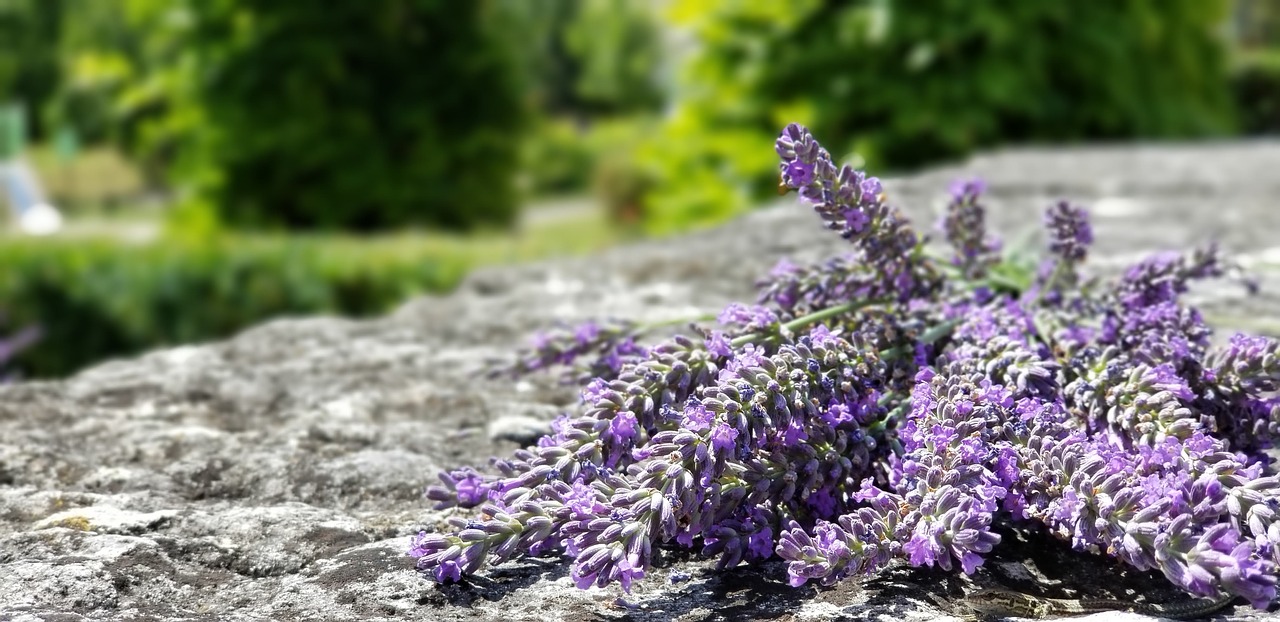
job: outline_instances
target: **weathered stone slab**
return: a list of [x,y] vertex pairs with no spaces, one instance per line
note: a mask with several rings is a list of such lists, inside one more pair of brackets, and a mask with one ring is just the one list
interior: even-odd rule
[[[438,469],[511,452],[517,439],[574,404],[575,395],[546,376],[515,383],[484,378],[483,366],[550,322],[614,316],[659,320],[716,312],[729,301],[750,299],[753,280],[783,256],[812,260],[840,251],[841,240],[821,229],[807,209],[789,201],[712,231],[622,248],[586,259],[482,271],[449,297],[416,299],[386,318],[362,322],[323,318],[275,321],[220,343],[174,349],[99,366],[66,381],[0,387],[0,619],[25,620],[560,620],[738,620],[933,619],[948,616],[962,580],[944,573],[902,570],[828,590],[787,587],[780,562],[715,574],[686,552],[666,551],[657,568],[626,597],[617,589],[579,591],[556,560],[528,560],[491,569],[469,584],[440,587],[418,575],[403,553],[413,532],[437,527],[447,513],[432,511],[419,495]],[[1215,237],[1262,273],[1265,296],[1248,299],[1231,287],[1196,292],[1213,317],[1280,333],[1280,226],[1280,143],[1008,151],[891,182],[888,191],[924,225],[932,226],[946,184],[957,175],[983,174],[991,183],[994,224],[1004,232],[1035,225],[1045,202],[1061,194],[1095,205],[1099,263],[1110,269],[1151,250],[1179,247]],[[1061,552],[1058,544],[1020,544],[1012,535],[980,574],[1010,582],[1128,586],[1146,591],[1151,584],[1133,572],[1118,580],[1115,563]]]

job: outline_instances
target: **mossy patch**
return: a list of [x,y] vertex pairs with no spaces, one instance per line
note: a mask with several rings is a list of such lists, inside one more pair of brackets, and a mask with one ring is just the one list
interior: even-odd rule
[[72,516],[61,519],[50,526],[67,528],[81,531],[92,531],[92,526],[88,518],[81,516]]

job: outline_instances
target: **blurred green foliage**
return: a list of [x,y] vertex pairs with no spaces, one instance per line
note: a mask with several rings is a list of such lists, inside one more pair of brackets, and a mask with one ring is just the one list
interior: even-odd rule
[[23,351],[11,367],[30,377],[59,377],[106,358],[131,355],[154,348],[226,337],[237,331],[280,315],[334,314],[364,316],[386,312],[415,295],[449,291],[472,269],[481,265],[595,251],[616,242],[616,235],[600,213],[541,220],[513,232],[463,236],[409,232],[371,237],[333,234],[209,234],[192,225],[154,242],[136,243],[106,239],[28,239],[4,237],[0,242],[0,297],[8,326],[38,326],[44,334],[37,346]]
[[1270,49],[1274,52],[1280,45],[1280,4],[1272,0],[1233,0],[1231,29],[1233,33],[1235,46],[1242,50],[1251,51]]
[[[583,132],[595,119],[657,110],[665,98],[660,82],[661,34],[653,5],[645,0],[483,0],[458,4],[440,0],[391,0],[375,5],[343,1],[326,6],[258,0],[55,0],[67,16],[41,51],[61,54],[62,81],[56,94],[36,105],[54,125],[73,125],[86,143],[115,142],[140,163],[151,184],[195,188],[195,201],[239,228],[382,229],[410,223],[460,230],[511,223],[518,197],[512,183],[521,171],[532,192],[582,191],[587,188],[595,155],[584,145]],[[33,19],[31,6],[16,12]]]
[[504,13],[512,25],[504,34],[518,51],[533,104],[541,114],[551,117],[570,117],[581,123],[593,118],[654,111],[664,103],[666,94],[661,74],[664,52],[657,3],[644,0],[503,0]]
[[664,49],[656,5],[648,0],[509,0],[510,14],[520,23],[513,31],[517,46],[527,52],[523,57],[535,107],[540,113],[524,146],[520,169],[528,191],[535,195],[586,192],[616,159],[619,150],[632,148],[618,140],[617,125],[627,119],[645,119],[656,113],[666,98],[662,77]]
[[643,204],[645,196],[654,189],[655,177],[651,167],[644,163],[641,157],[641,148],[659,125],[658,119],[646,116],[634,116],[596,123],[593,127],[589,141],[597,157],[592,173],[592,188],[598,200],[604,205],[606,214],[615,225],[632,232],[638,232],[643,222]]
[[131,354],[159,346],[194,342],[225,336],[268,317],[290,314],[336,313],[362,316],[385,311],[415,293],[448,289],[460,279],[468,264],[463,257],[418,249],[391,248],[328,239],[235,237],[204,243],[128,245],[106,241],[8,241],[0,247],[0,296],[14,325],[39,325],[43,333],[39,345],[20,354],[14,364],[29,377],[59,376],[105,358]]
[[565,48],[578,65],[574,88],[581,107],[596,115],[655,111],[664,101],[658,73],[661,66],[661,38],[652,2],[648,0],[579,0],[576,14],[563,30]]
[[698,45],[685,64],[676,110],[665,131],[648,146],[660,179],[645,203],[651,230],[667,230],[715,220],[767,195],[776,174],[769,147],[779,128],[791,120],[807,124],[838,152],[855,153],[878,173],[961,156],[975,149],[1004,142],[1207,136],[1230,132],[1234,119],[1227,81],[1225,49],[1216,32],[1229,5],[1225,0],[1162,0],[1051,2],[945,0],[915,3],[880,0],[710,0],[672,5],[671,19],[690,30]]
[[494,1],[390,0],[374,3],[338,2],[319,9],[310,3],[265,0],[197,0],[187,3],[195,23],[188,40],[201,74],[194,99],[203,109],[200,137],[199,186],[226,222],[238,225],[367,230],[411,224],[427,224],[461,231],[483,225],[510,225],[516,213],[515,168],[524,117],[514,53],[503,41]]
[[589,140],[586,130],[568,118],[543,118],[536,123],[522,149],[521,171],[525,188],[532,195],[550,195],[580,192],[587,188],[598,156]]
[[[29,110],[39,110],[53,98],[60,85],[62,77],[59,49],[50,43],[59,41],[63,26],[65,5],[62,0],[0,0],[0,65],[0,105],[17,101]],[[38,138],[44,136],[43,125],[37,115],[31,115],[32,135]]]
[[1235,67],[1232,79],[1235,100],[1240,103],[1241,126],[1245,133],[1252,135],[1280,135],[1280,50],[1266,50],[1245,56]]
[[27,157],[51,200],[62,209],[74,210],[78,218],[92,212],[115,214],[135,207],[134,200],[142,191],[143,183],[136,168],[120,153],[107,147],[95,147],[80,151],[72,160],[66,160],[46,144],[27,150]]
[[[338,2],[324,5],[263,0],[0,0],[0,41],[11,31],[33,50],[0,51],[0,86],[17,81],[11,93],[54,125],[74,127],[87,144],[114,141],[140,162],[152,183],[173,183],[195,191],[194,199],[212,207],[226,223],[242,227],[372,230],[412,224],[459,230],[512,223],[519,198],[514,187],[520,144],[529,111],[520,64],[506,34],[516,26],[503,1],[389,0],[380,3]],[[31,86],[37,76],[49,88]],[[48,33],[33,27],[49,21]],[[23,69],[11,79],[7,67]]]
[[[65,9],[58,37],[45,42],[45,46],[58,52],[61,76],[58,88],[46,102],[36,105],[41,117],[55,131],[74,131],[80,139],[92,144],[99,144],[118,137],[119,118],[115,114],[114,98],[121,88],[124,80],[135,77],[129,59],[138,55],[139,38],[130,26],[125,9],[129,0],[117,2],[95,2],[91,0],[57,0]],[[87,50],[100,48],[105,51],[91,54]]]

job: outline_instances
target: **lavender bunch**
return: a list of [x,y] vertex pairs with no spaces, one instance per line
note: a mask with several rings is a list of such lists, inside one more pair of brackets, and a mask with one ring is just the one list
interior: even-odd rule
[[1043,530],[1079,549],[1105,552],[1136,568],[1158,571],[1195,596],[1240,595],[1261,609],[1274,603],[1280,568],[1280,482],[1266,453],[1280,429],[1280,345],[1271,339],[1241,335],[1215,350],[1203,317],[1179,300],[1191,281],[1235,272],[1214,247],[1187,255],[1156,255],[1107,286],[1083,272],[1093,234],[1084,208],[1058,202],[1047,209],[1048,258],[1026,287],[985,287],[992,272],[1012,270],[986,229],[980,181],[955,184],[942,228],[955,253],[935,264],[902,213],[887,202],[881,182],[847,166],[839,167],[804,128],[792,124],[777,139],[781,181],[810,204],[823,222],[851,243],[845,254],[807,267],[782,263],[761,282],[757,305],[730,304],[712,324],[652,345],[640,345],[642,328],[624,322],[562,330],[540,341],[517,365],[522,373],[558,366],[585,371],[580,409],[553,421],[551,434],[484,469],[464,468],[443,473],[425,495],[440,507],[479,508],[477,516],[450,518],[455,532],[419,534],[410,552],[438,581],[458,581],[488,565],[523,555],[563,555],[571,560],[571,578],[581,588],[619,583],[625,591],[646,577],[659,546],[685,546],[717,560],[717,569],[781,557],[792,585],[833,583],[899,563],[975,572],[1000,542],[995,526]]
[[794,523],[783,536],[778,555],[788,560],[792,586],[814,579],[827,586],[847,576],[875,572],[895,557],[904,557],[914,566],[936,565],[949,571],[955,562],[967,573],[972,573],[1001,538],[989,529],[1005,491],[996,474],[988,468],[990,445],[987,422],[974,413],[985,410],[984,394],[964,379],[943,377],[924,367],[912,396],[912,415],[901,432],[905,455],[891,457],[888,478],[896,493],[881,489],[868,477],[853,498],[867,504],[832,521],[818,521],[811,534]]

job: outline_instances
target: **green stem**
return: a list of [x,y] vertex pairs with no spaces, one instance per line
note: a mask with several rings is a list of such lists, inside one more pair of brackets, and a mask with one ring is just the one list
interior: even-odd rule
[[[901,403],[891,411],[882,419],[872,424],[866,428],[867,433],[872,434],[883,432],[886,428],[889,422],[896,419],[906,412],[910,405],[910,400]],[[885,396],[901,397],[890,392]]]
[[952,330],[962,322],[965,318],[959,317],[941,323],[931,328],[921,335],[920,341],[927,344],[932,344],[945,336],[949,335]]
[[963,269],[952,264],[940,256],[930,253],[926,253],[927,257],[934,260],[935,265],[946,271],[958,276],[972,289],[982,286],[1019,292],[1023,291],[1027,285],[1013,280],[990,269],[981,278],[970,280],[963,278]]
[[[932,344],[943,337],[947,335],[959,324],[963,321],[963,318],[955,318],[937,325],[931,328],[921,335],[920,342],[927,344]],[[894,347],[885,349],[878,352],[879,357],[883,360],[893,360],[903,356],[909,356],[914,355],[914,349],[906,346],[896,346]]]
[[715,320],[717,316],[714,314],[703,314],[697,316],[671,319],[649,323],[638,327],[641,332],[645,332],[659,328],[671,326],[710,321]]
[[1039,290],[1032,305],[1038,307],[1047,292],[1053,290],[1056,286],[1058,281],[1064,272],[1064,267],[1069,263],[1064,260],[1059,260],[1056,264],[1053,271]]
[[792,320],[783,324],[782,328],[787,331],[793,331],[811,324],[861,308],[882,302],[881,300],[872,300],[859,303],[855,303],[851,302],[821,310]]
[[926,258],[930,259],[936,264],[941,266],[945,269],[959,271],[959,267],[952,264],[950,258],[949,258],[926,249],[919,253]]
[[[829,318],[870,306],[883,303],[888,301],[881,299],[874,299],[864,301],[850,302],[820,310],[792,320],[781,325],[783,332],[792,331]],[[731,341],[731,346],[737,348],[752,342],[761,335],[753,333],[740,336]]]
[[988,273],[979,283],[986,283],[999,288],[1019,292],[1023,291],[1025,285],[1014,281],[998,274]]

